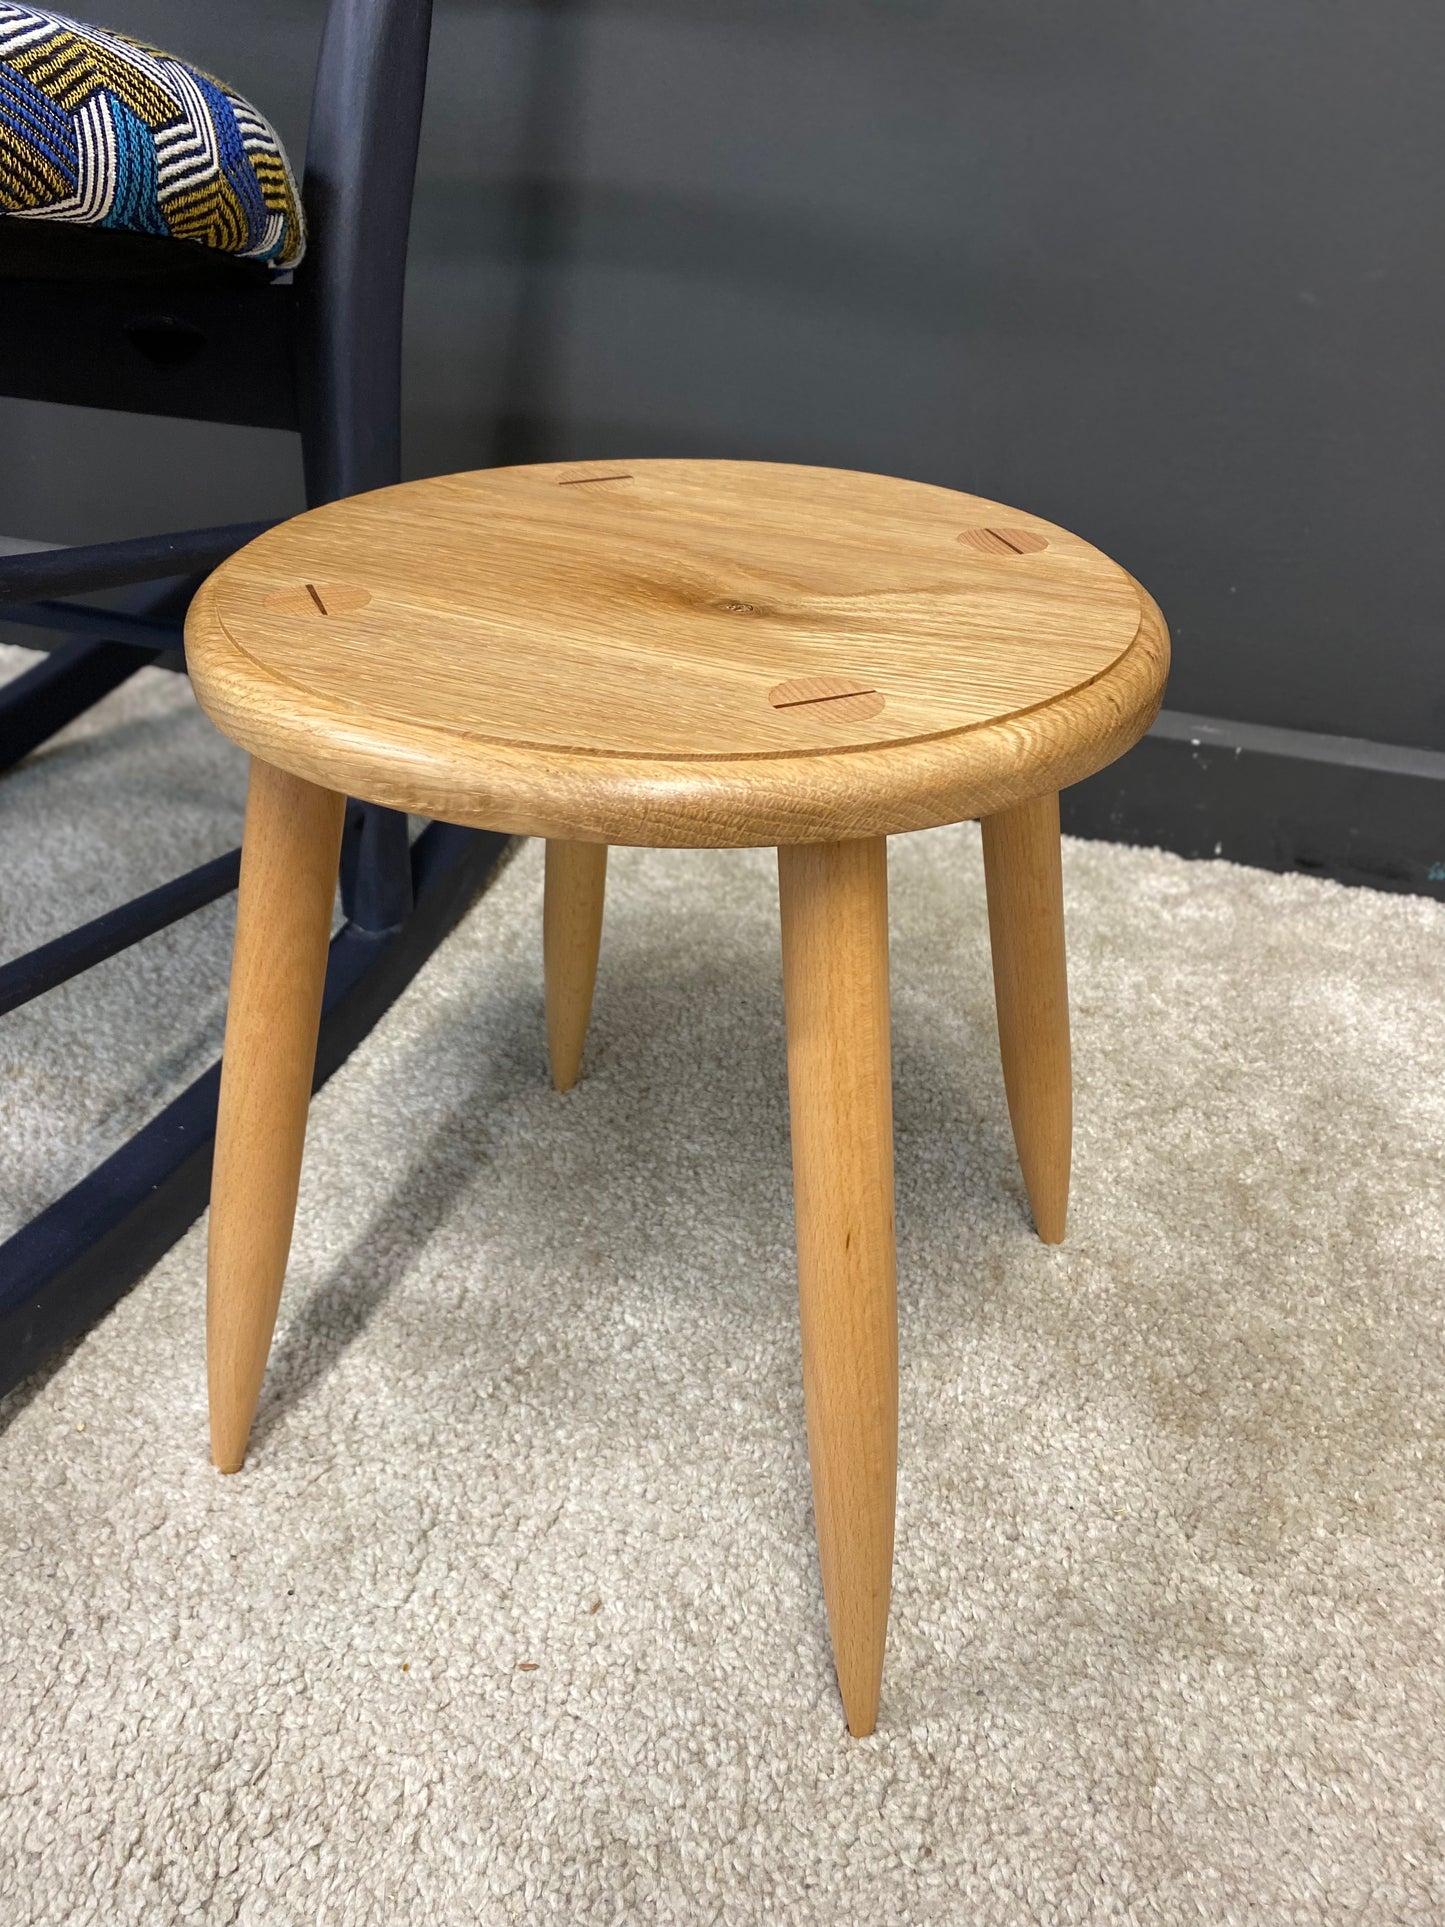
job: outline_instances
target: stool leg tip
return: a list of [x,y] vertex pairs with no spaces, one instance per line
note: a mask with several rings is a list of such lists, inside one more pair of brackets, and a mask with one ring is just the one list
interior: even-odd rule
[[1066,1215],[1064,1209],[1046,1210],[1034,1210],[1035,1225],[1040,1241],[1048,1246],[1058,1247],[1065,1242],[1066,1228]]
[[850,1737],[857,1739],[870,1737],[876,1729],[876,1712],[870,1714],[848,1715],[847,1722]]

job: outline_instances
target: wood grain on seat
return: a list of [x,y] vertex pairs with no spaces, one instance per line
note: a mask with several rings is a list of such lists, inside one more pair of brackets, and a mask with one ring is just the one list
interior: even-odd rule
[[405,485],[325,506],[270,531],[220,568],[192,607],[187,650],[200,700],[226,732],[264,758],[328,786],[451,820],[581,840],[674,844],[795,842],[905,830],[998,808],[1101,767],[1148,726],[1162,689],[1168,642],[1153,603],[1126,572],[1080,538],[1021,512],[935,486],[834,470],[732,462],[650,461],[490,470]]

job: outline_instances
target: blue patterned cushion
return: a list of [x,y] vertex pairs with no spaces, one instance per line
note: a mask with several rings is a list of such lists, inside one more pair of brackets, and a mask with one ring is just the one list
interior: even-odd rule
[[58,14],[0,1],[0,212],[167,236],[289,269],[300,260],[304,247],[303,217],[291,170],[274,129],[251,105],[207,74],[159,50]]

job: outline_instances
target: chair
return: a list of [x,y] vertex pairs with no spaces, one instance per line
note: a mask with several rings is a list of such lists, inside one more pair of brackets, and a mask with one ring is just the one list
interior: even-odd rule
[[[316,72],[303,189],[310,244],[295,274],[275,274],[266,263],[155,235],[0,215],[0,392],[17,397],[299,432],[308,502],[314,505],[398,481],[400,470],[400,349],[406,245],[428,53],[431,0],[330,0]],[[202,1211],[208,1192],[219,1074],[214,1066],[83,1180],[0,1246],[0,1392],[114,1303]],[[0,689],[0,771],[6,770],[146,664],[183,670],[182,622],[193,591],[207,572],[268,525],[207,528],[0,558],[0,619],[54,635],[55,645],[39,664]],[[345,924],[330,944],[316,1083],[342,1062],[486,882],[505,839],[433,823],[409,847],[406,817],[371,805],[348,806],[340,877]],[[235,888],[240,851],[232,851],[0,967],[0,1015],[52,989]],[[86,591],[130,589],[126,607],[107,611],[63,600]]]

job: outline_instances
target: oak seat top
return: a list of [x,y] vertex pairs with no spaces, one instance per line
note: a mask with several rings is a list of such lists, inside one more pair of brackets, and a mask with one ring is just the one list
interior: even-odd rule
[[1074,780],[1117,755],[1149,724],[1162,690],[1168,643],[1154,604],[1124,570],[1086,542],[1034,516],[936,486],[845,471],[744,462],[621,461],[488,470],[402,485],[317,508],[266,533],[217,569],[191,607],[186,649],[199,699],[222,729],[261,757],[333,787],[423,813],[508,830],[625,842],[731,844],[870,835],[957,819]]

